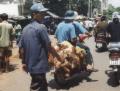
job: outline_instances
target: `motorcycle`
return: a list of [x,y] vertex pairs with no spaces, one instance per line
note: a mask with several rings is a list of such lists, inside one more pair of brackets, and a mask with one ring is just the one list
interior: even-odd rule
[[[57,68],[55,68],[54,73],[54,78],[58,85],[63,86],[64,86],[70,82],[72,78],[74,78],[78,73],[78,75],[82,72],[87,72],[89,75],[90,73],[89,71],[88,73],[86,66],[87,68],[87,65],[85,61],[83,60],[85,60],[85,56],[81,59],[80,60],[82,61],[76,61],[77,59],[75,56],[77,55],[72,54],[73,57],[69,56],[64,59],[67,60],[65,59],[69,60],[67,61],[63,63],[62,63],[61,67]],[[82,41],[88,37],[85,35],[81,35],[79,36],[80,40],[81,41]],[[73,60],[75,61],[70,61]]]
[[75,77],[75,75],[80,74],[82,72],[86,71],[85,65],[82,65],[79,69],[75,68],[77,69],[71,69],[70,74],[71,75],[67,76],[65,70],[62,68],[56,69],[54,75],[55,81],[56,81],[58,85],[63,86],[64,86],[69,83],[71,79]]
[[112,68],[112,72],[114,73],[115,82],[116,80],[117,84],[119,84],[120,78],[120,42],[116,43],[112,42],[113,43],[109,43],[108,47],[109,55],[110,64],[110,68]]
[[95,38],[96,46],[97,50],[99,51],[103,51],[107,49],[107,43],[106,34],[103,32],[99,32],[101,33],[97,33]]

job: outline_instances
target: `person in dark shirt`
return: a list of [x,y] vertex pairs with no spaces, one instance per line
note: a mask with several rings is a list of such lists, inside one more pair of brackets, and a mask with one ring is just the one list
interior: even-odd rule
[[[102,16],[100,20],[94,29],[94,33],[95,41],[96,43],[97,41],[98,40],[100,35],[102,34],[102,36],[103,34],[102,39],[105,39],[101,41],[105,41],[106,42],[102,43],[102,49],[101,47],[102,51],[105,51],[107,46],[106,45],[107,41],[106,36],[106,31],[108,24],[107,17],[106,16]],[[99,48],[97,46],[97,42],[96,44],[96,48]]]
[[57,59],[61,61],[61,58],[57,54],[54,48],[52,47],[51,42],[49,38],[47,33],[47,29],[43,23],[42,22],[42,21],[47,13],[46,11],[49,9],[45,8],[44,7],[41,3],[35,3],[37,4],[33,4],[31,8],[32,15],[31,15],[33,20],[32,21],[31,23],[26,26],[23,30],[21,38],[19,43],[20,53],[22,60],[23,70],[30,73],[30,75],[32,79],[30,89],[30,91],[48,91],[46,77],[46,73],[48,70],[48,51],[50,51]]
[[120,24],[118,16],[115,16],[113,19],[113,21],[109,23],[108,27],[107,28],[107,32],[110,36],[109,42],[120,42]]
[[102,16],[101,19],[96,26],[94,30],[95,37],[97,37],[97,34],[102,33],[100,32],[105,33],[106,31],[106,29],[108,25],[107,18],[106,16]]

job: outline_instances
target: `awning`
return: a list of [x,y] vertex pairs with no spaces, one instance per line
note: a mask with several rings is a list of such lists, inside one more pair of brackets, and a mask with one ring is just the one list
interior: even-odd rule
[[48,14],[54,18],[61,18],[59,16],[49,11],[47,11]]

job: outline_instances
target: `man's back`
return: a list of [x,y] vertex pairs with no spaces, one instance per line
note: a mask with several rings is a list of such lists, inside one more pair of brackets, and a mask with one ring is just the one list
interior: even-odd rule
[[120,42],[120,23],[114,24],[116,23],[110,22],[112,23],[109,23],[107,30],[108,32],[111,36],[111,40],[109,41],[114,42]]
[[96,27],[96,32],[106,31],[107,25],[108,25],[107,21],[102,21],[98,23]]
[[44,72],[48,71],[48,60],[47,56],[48,57],[47,53],[48,45],[50,42],[50,41],[47,34],[47,28],[42,24],[40,24],[35,21],[33,21],[33,22],[26,26],[23,30],[23,31],[20,43],[19,42],[19,47],[22,47],[24,49],[25,53],[24,56],[25,54],[25,58],[24,60],[25,64],[28,64],[28,71],[31,73],[46,73]]
[[75,30],[73,23],[71,23],[61,22],[58,26],[56,31],[55,34],[56,38],[57,36],[58,42],[68,41],[72,41],[71,40],[76,37]]
[[13,28],[11,24],[10,24],[6,21],[2,21],[4,22],[0,23],[0,47],[8,47],[10,43],[10,33],[11,33]]
[[88,31],[81,25],[82,24],[77,21],[75,21],[73,22],[75,29],[76,35],[79,36],[79,34],[83,34]]

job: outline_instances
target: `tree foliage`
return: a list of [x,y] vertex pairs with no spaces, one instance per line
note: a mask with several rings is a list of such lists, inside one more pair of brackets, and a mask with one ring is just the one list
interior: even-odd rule
[[[67,10],[71,7],[72,10],[74,10],[78,11],[79,14],[87,15],[88,10],[88,6],[89,2],[88,1],[90,0],[42,0],[46,2],[43,4],[53,12],[61,16],[63,16],[66,10]],[[92,2],[92,9],[97,8],[99,9],[100,7],[100,0],[91,0]]]
[[120,13],[120,7],[118,7],[117,6],[116,11]]
[[115,7],[110,4],[108,8],[107,15],[107,16],[110,20],[112,17],[113,12],[120,12],[120,7],[115,8]]
[[[64,14],[66,11],[66,10],[70,9],[78,11],[79,14],[87,15],[88,9],[89,0],[28,0],[24,0],[26,1],[24,7],[25,12],[24,12],[26,16],[29,12],[29,9],[32,4],[32,1],[42,1],[44,3],[45,7],[49,8],[50,10],[51,11],[59,15],[60,16],[64,16]],[[100,7],[100,0],[91,0],[89,1],[92,1],[92,9],[97,8],[99,9]],[[0,0],[0,2],[5,1],[15,1],[13,0]],[[23,0],[19,0],[17,1],[21,1]]]
[[59,15],[59,16],[63,16],[66,10],[67,10],[66,6],[68,2],[68,0],[48,0],[50,1],[44,4],[45,6],[46,7],[50,9],[50,11],[51,11]]

